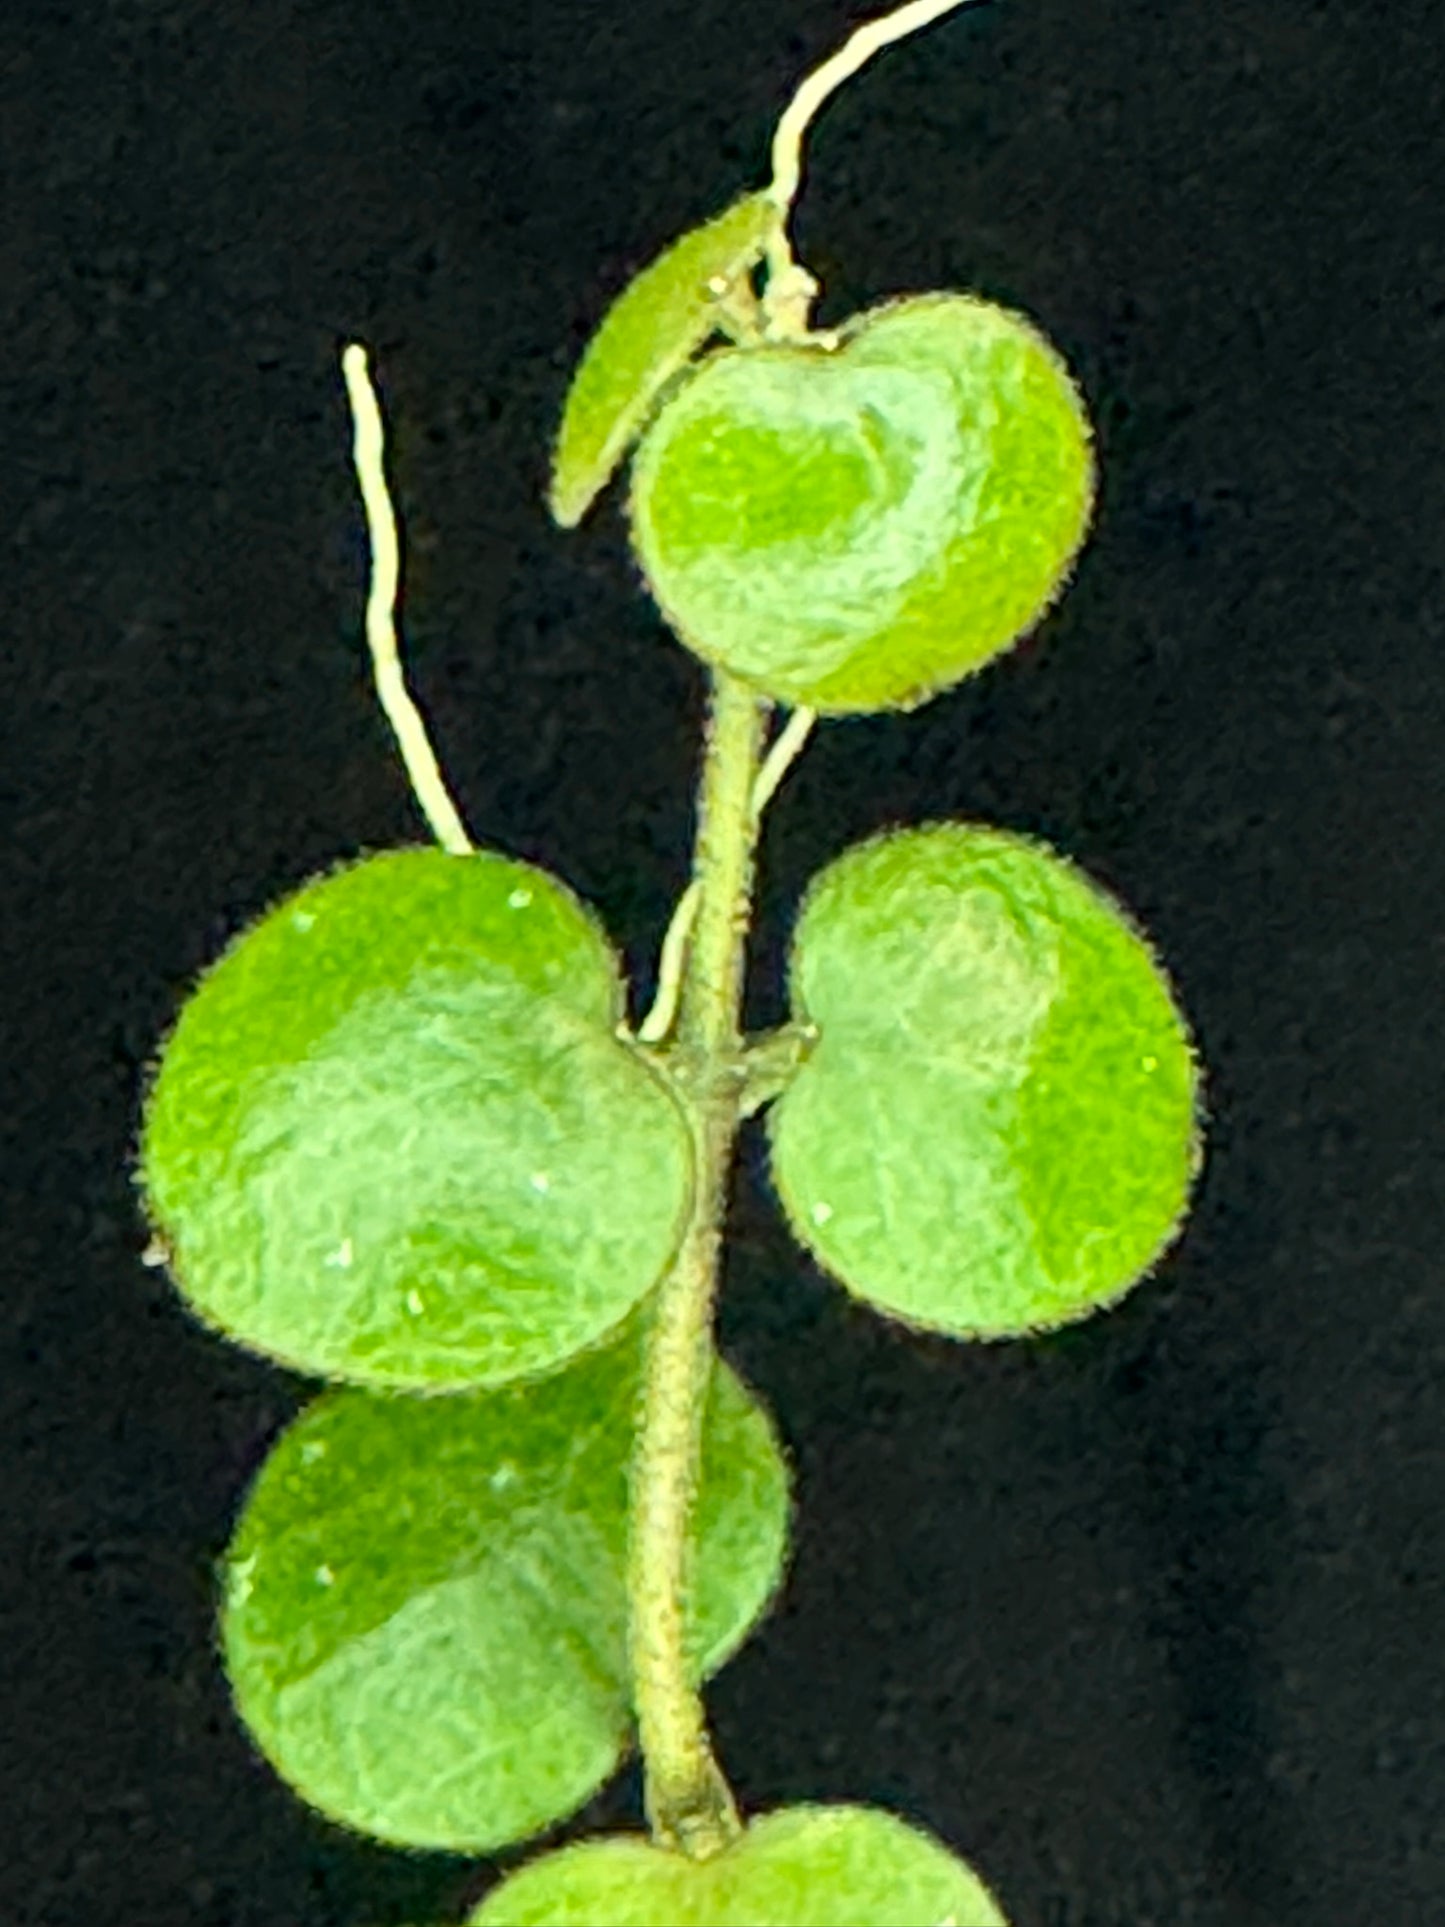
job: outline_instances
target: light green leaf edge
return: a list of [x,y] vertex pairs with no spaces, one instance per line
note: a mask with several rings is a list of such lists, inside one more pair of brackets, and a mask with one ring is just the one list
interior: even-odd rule
[[633,278],[607,311],[588,344],[568,390],[554,450],[548,504],[553,517],[564,529],[576,526],[610,478],[662,392],[719,325],[719,295],[707,285],[718,278],[735,284],[763,255],[767,237],[782,217],[777,205],[761,190],[741,198],[719,215],[686,233]]
[[[334,1387],[311,1402],[274,1443],[245,1498],[218,1575],[222,1597],[216,1640],[238,1718],[272,1768],[306,1803],[338,1824],[400,1847],[478,1854],[516,1845],[569,1816],[615,1773],[636,1744],[626,1660],[628,1481],[647,1304],[610,1340],[542,1383],[434,1398]],[[717,1358],[705,1410],[694,1531],[696,1576],[684,1619],[689,1672],[698,1684],[718,1672],[772,1608],[785,1582],[794,1507],[792,1467],[767,1408],[724,1360]],[[490,1434],[499,1441],[492,1471],[410,1527],[431,1539],[429,1586],[415,1590],[417,1546],[389,1540],[391,1494],[352,1456],[325,1462],[329,1444],[344,1448],[370,1410],[381,1424],[400,1425],[391,1456],[405,1449],[407,1421],[419,1423],[417,1491],[426,1494],[427,1428],[472,1420],[476,1433],[456,1437],[461,1463],[490,1464]],[[475,1774],[486,1740],[464,1717],[435,1717],[429,1738],[444,1797],[420,1783],[420,1761],[349,1719],[328,1758],[328,1690],[317,1669],[332,1669],[331,1703],[366,1692],[403,1732],[424,1733],[427,1648],[466,1704],[528,1692],[530,1713],[519,1732],[497,1724],[496,1783],[479,1793]],[[315,1664],[278,1687],[276,1673],[295,1643],[283,1630],[296,1592],[315,1578],[316,1612],[301,1636],[314,1644]],[[498,1612],[555,1613],[556,1661],[526,1651],[526,1622],[508,1643]],[[327,1486],[353,1527],[349,1554],[327,1543]],[[268,1544],[267,1515],[278,1505],[302,1516]],[[338,1613],[356,1615],[339,1646],[321,1638]],[[489,1543],[504,1566],[489,1585],[480,1549]],[[562,1522],[561,1538],[544,1529],[548,1506]]]
[[[769,1173],[790,1230],[825,1271],[870,1308],[916,1329],[983,1343],[1050,1332],[1111,1308],[1155,1271],[1182,1232],[1204,1159],[1203,1068],[1195,1040],[1157,951],[1124,904],[1041,839],[982,825],[945,822],[880,833],[851,847],[814,877],[795,924],[787,974],[794,1018],[818,1026],[818,1043],[768,1114]],[[949,871],[959,853],[997,871],[1008,905],[1001,943],[1012,926],[1022,1006],[1038,1001],[1042,976],[1057,967],[1048,926],[1057,904],[1094,913],[1070,960],[1077,967],[1086,948],[1100,944],[1113,962],[1126,958],[1136,1026],[1149,1027],[1157,1057],[1140,1059],[1136,1103],[1182,1137],[1158,1137],[1153,1168],[1141,1174],[1128,1162],[1135,1110],[1076,1122],[1095,1136],[1095,1165],[1069,1157],[1070,1095],[1046,1075],[1029,1075],[1011,1092],[1008,1075],[989,1092],[988,1104],[1004,1106],[995,1151],[1005,1163],[1015,1144],[1046,1143],[1058,1156],[1025,1169],[999,1221],[985,1163],[979,1166],[977,1215],[955,1213],[947,1170],[947,1120],[961,1087],[931,1065],[927,1038],[909,1035],[908,988],[925,974],[907,950],[929,884],[946,899],[951,883],[926,871]],[[889,983],[838,982],[831,996],[819,988],[819,945],[809,948],[809,925],[870,870],[881,880],[890,865],[898,879],[886,910],[857,912],[856,938],[873,922],[871,937],[895,953]],[[866,1125],[879,1106],[864,1063],[869,1054],[900,1070],[897,1086],[930,1122],[918,1145],[921,1193],[939,1213],[938,1184],[950,1190],[950,1209],[925,1230],[908,1224],[908,1171],[882,1174]],[[1094,1016],[1104,1059],[1111,1053],[1113,1006],[1101,1007],[1090,977],[1071,984],[1062,1006],[1046,999],[1040,1026],[1026,1007],[994,1040],[1004,1068],[1020,1042],[1034,1040],[1038,1052],[1079,1037],[1085,1018]],[[1131,1237],[1109,1224],[1075,1239],[1104,1138],[1113,1157],[1103,1159],[1147,1195]],[[1027,1251],[1034,1282],[1009,1281],[1010,1291],[982,1316],[975,1284],[959,1285],[977,1252]],[[899,1229],[856,1232],[826,1196],[841,1191],[844,1171],[875,1186],[873,1209]],[[1167,1225],[1158,1220],[1164,1162],[1172,1205]],[[1082,1269],[1060,1285],[1055,1271],[1066,1259]],[[837,1000],[853,1004],[840,1035]],[[947,1276],[951,1249],[959,1252],[958,1276]],[[1021,1205],[1028,1223],[1015,1225],[1009,1207]],[[821,1178],[819,1156],[835,1176]]]

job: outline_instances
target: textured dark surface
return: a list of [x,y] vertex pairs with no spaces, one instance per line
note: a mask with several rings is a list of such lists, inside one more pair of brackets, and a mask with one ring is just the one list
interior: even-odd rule
[[[1442,1718],[1440,1027],[1445,584],[1445,54],[1427,1],[1041,4],[973,8],[884,55],[830,104],[809,142],[796,245],[826,286],[819,325],[895,293],[959,286],[1028,310],[1069,358],[1096,413],[1102,512],[1074,585],[1034,639],[924,710],[824,727],[772,805],[748,1019],[775,1023],[791,912],[815,868],[882,824],[968,816],[1046,836],[1122,898],[1160,946],[1210,1066],[1213,1125],[1191,1225],[1160,1275],[1109,1316],[1039,1344],[970,1349],[914,1336],[852,1305],[793,1249],[767,1194],[756,1121],[745,1135],[720,1331],[797,1454],[799,1546],[784,1602],[709,1692],[720,1755],[749,1811],[812,1797],[876,1801],[927,1825],[976,1864],[1020,1927],[1421,1927],[1445,1917],[1445,1722]],[[248,1748],[212,1650],[211,1563],[270,1436],[317,1388],[211,1339],[148,1268],[126,1176],[140,1072],[196,969],[278,894],[346,854],[424,838],[359,641],[366,557],[337,352],[354,335],[376,351],[407,538],[406,654],[465,817],[478,839],[553,868],[603,911],[647,998],[666,914],[686,879],[703,680],[639,592],[614,491],[574,534],[554,529],[542,503],[548,440],[582,342],[627,276],[678,233],[766,177],[770,132],[793,87],[864,13],[834,0],[704,0],[640,7],[568,0],[113,3],[12,8],[0,54],[4,616],[0,836],[5,1230],[0,1315],[0,1915],[8,1927],[374,1927],[458,1919],[497,1868],[361,1842],[309,1813]],[[637,1776],[627,1773],[559,1838],[639,1821]]]

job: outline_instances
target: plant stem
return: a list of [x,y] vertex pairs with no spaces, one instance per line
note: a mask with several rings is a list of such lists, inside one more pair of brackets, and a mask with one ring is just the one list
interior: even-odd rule
[[700,1692],[690,1677],[685,1645],[683,1604],[689,1589],[690,1520],[697,1489],[703,1415],[715,1359],[711,1327],[722,1228],[742,1087],[742,1042],[738,1031],[759,813],[752,799],[770,704],[725,671],[714,670],[700,791],[693,879],[700,893],[680,991],[677,1033],[667,1053],[671,1074],[689,1115],[694,1145],[693,1213],[675,1261],[660,1286],[648,1343],[644,1404],[632,1474],[629,1555],[630,1663],[645,1771],[647,1817],[656,1842],[704,1860],[721,1851],[743,1831],[733,1796],[711,1753]]
[[[700,885],[695,877],[679,900],[663,942],[654,1004],[635,1034],[635,1041],[649,1046],[667,1039],[673,1028],[684,963],[696,914]],[[760,820],[762,812],[807,739],[816,720],[816,712],[800,706],[793,713],[770,747],[751,791],[751,808],[755,818]],[[632,1037],[624,1024],[621,1034]]]

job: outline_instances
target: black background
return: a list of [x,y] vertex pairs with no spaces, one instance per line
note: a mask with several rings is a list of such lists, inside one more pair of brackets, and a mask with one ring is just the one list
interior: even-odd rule
[[[747,1019],[778,1022],[789,918],[812,871],[884,823],[971,817],[1046,837],[1126,902],[1160,948],[1209,1066],[1209,1155],[1185,1235],[1158,1274],[1113,1313],[1043,1342],[977,1349],[914,1335],[855,1306],[796,1251],[768,1195],[757,1123],[744,1135],[720,1323],[724,1349],[774,1411],[797,1470],[796,1559],[780,1606],[708,1690],[720,1755],[747,1812],[805,1799],[868,1800],[908,1814],[978,1865],[1018,1927],[1406,1927],[1445,1920],[1439,1108],[1445,611],[1445,52],[1429,0],[1222,0],[1210,5],[1010,3],[972,8],[885,52],[829,104],[809,138],[794,241],[825,287],[818,326],[896,293],[962,287],[1030,312],[1070,360],[1096,417],[1103,497],[1074,585],[1032,639],[919,712],[822,725],[770,810]],[[549,866],[602,911],[648,1004],[659,937],[687,874],[704,680],[639,588],[616,487],[578,532],[555,529],[543,505],[549,440],[580,348],[616,292],[661,246],[766,177],[772,127],[795,86],[868,12],[839,0],[170,3],[12,7],[0,47],[3,631],[3,1277],[0,1300],[0,1919],[19,1927],[355,1927],[462,1918],[498,1865],[392,1851],[310,1813],[248,1747],[212,1651],[212,1561],[274,1433],[319,1388],[202,1332],[143,1248],[126,1171],[141,1071],[196,972],[234,931],[306,877],[360,850],[425,840],[360,641],[366,559],[338,349],[354,336],[375,352],[407,549],[404,657],[467,823],[480,842]],[[640,1823],[637,1774],[628,1770],[554,1839]]]

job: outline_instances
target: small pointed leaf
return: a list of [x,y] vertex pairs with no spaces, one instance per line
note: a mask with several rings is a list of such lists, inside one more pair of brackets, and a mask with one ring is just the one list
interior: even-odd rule
[[[273,1767],[306,1802],[348,1827],[394,1844],[475,1854],[526,1839],[575,1810],[613,1773],[633,1741],[626,1648],[628,1479],[641,1374],[638,1315],[617,1339],[537,1384],[427,1398],[336,1387],[316,1398],[277,1440],[248,1494],[223,1566],[222,1648],[238,1714]],[[714,1674],[766,1610],[783,1574],[789,1523],[789,1469],[764,1409],[727,1366],[717,1362],[705,1411],[699,1493],[694,1516],[695,1590],[685,1606],[694,1680]]]
[[846,322],[838,346],[781,343],[718,348],[660,408],[635,453],[629,500],[632,545],[653,596],[686,647],[778,700],[828,714],[912,708],[973,672],[1036,625],[1067,580],[1088,525],[1095,483],[1090,424],[1060,355],[1027,319],[971,296],[942,292],[889,301]]
[[985,1883],[931,1835],[878,1808],[808,1805],[776,1810],[751,1821],[738,1843],[702,1863],[633,1835],[587,1840],[551,1853],[510,1874],[468,1917],[468,1927],[681,1927],[1009,1927]]
[[719,297],[709,282],[736,283],[762,256],[767,235],[781,218],[776,204],[760,191],[743,197],[718,216],[689,231],[635,276],[612,305],[586,348],[567,395],[554,454],[549,504],[555,520],[563,527],[575,527],[611,476],[663,390],[718,327]]
[[1185,1020],[1148,942],[1114,900],[1059,855],[1023,836],[974,825],[942,824],[876,837],[852,848],[813,879],[793,939],[789,976],[794,1014],[819,1026],[816,1047],[768,1114],[772,1177],[793,1232],[851,1292],[911,1325],[985,1340],[1056,1327],[1114,1301],[1150,1270],[1177,1235],[1202,1158],[1197,1061]]
[[139,1164],[145,1206],[181,1291],[204,1322],[241,1344],[302,1372],[381,1387],[443,1389],[497,1382],[550,1369],[613,1328],[660,1277],[680,1239],[690,1200],[690,1135],[680,1108],[641,1053],[613,1033],[626,1013],[618,962],[595,915],[545,871],[486,852],[462,856],[421,848],[379,853],[314,880],[260,918],[205,973],[162,1050],[143,1125]]

